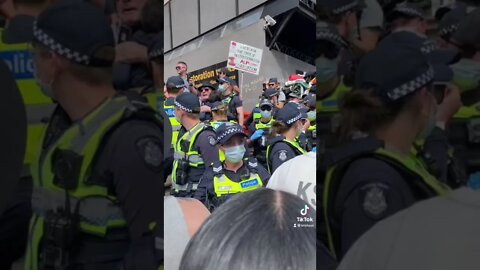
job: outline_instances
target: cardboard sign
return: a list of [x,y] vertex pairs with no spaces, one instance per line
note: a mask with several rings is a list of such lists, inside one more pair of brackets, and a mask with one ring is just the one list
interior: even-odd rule
[[227,67],[235,69],[244,72],[256,75],[259,75],[261,65],[263,50],[258,48],[257,48],[234,41],[231,41],[229,51]]

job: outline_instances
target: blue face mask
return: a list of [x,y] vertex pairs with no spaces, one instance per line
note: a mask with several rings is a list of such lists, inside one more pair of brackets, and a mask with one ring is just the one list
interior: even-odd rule
[[225,86],[226,85],[222,84],[218,86],[217,90],[222,93],[226,90]]
[[230,162],[235,163],[239,163],[243,158],[245,154],[246,150],[244,146],[245,145],[239,145],[233,147],[227,148],[224,150],[225,154],[225,158]]
[[338,57],[335,59],[330,60],[330,59],[323,57],[321,57],[317,59],[316,63],[317,79],[319,83],[323,83],[328,81],[335,77],[337,75],[338,69]]
[[454,83],[459,86],[461,92],[475,89],[479,86],[480,78],[480,63],[469,59],[461,59],[459,62],[451,66],[452,70],[453,70],[455,75],[454,79]]
[[267,119],[271,118],[271,111],[261,111],[261,113],[260,113],[262,118]]
[[310,122],[312,122],[316,120],[316,112],[314,111],[311,111],[307,112],[307,117]]

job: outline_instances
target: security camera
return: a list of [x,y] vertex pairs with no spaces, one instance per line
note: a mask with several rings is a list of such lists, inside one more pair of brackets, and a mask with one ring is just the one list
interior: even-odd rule
[[277,23],[270,15],[266,15],[264,19],[266,22],[265,27],[272,26],[273,26]]

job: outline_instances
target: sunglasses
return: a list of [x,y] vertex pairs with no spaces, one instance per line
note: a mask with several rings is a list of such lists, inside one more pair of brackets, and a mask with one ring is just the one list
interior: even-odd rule
[[273,83],[269,83],[268,86],[275,86],[277,84]]
[[443,102],[447,88],[447,84],[445,83],[433,83],[430,89],[437,103],[437,104],[441,104]]
[[200,90],[200,92],[204,92],[211,91],[211,89],[209,88],[204,88]]
[[269,106],[266,106],[259,108],[263,111],[270,111],[273,109]]
[[176,70],[179,70],[183,68],[180,66],[175,67]]

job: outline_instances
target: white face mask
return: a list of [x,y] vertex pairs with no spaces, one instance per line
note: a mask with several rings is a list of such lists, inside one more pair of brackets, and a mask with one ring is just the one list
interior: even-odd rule
[[54,81],[53,79],[51,83],[46,83],[41,79],[40,78],[37,73],[37,69],[35,65],[34,68],[34,78],[39,86],[39,87],[41,91],[44,95],[53,99],[54,99],[54,93],[52,88],[53,82]]

